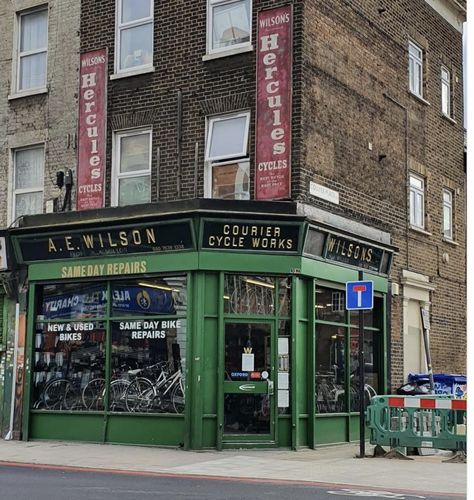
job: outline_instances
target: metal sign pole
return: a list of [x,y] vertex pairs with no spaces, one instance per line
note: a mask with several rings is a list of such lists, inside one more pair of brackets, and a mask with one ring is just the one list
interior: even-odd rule
[[[359,312],[359,336],[358,349],[359,371],[359,401],[360,423],[360,454],[359,458],[365,458],[365,383],[365,374],[364,351],[364,310],[360,309]],[[363,281],[363,272],[359,270],[358,277],[359,281]]]

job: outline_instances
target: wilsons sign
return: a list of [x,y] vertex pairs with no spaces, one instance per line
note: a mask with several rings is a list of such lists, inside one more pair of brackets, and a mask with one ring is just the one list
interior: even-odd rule
[[335,235],[328,235],[326,246],[326,258],[332,260],[340,262],[375,271],[379,271],[381,265],[383,253],[383,249]]
[[234,222],[204,221],[202,241],[201,248],[206,249],[233,250],[244,250],[284,253],[297,253],[299,248],[299,243],[300,225],[296,224],[281,224],[270,222],[244,222],[238,221]]
[[78,148],[79,152],[77,183],[77,210],[102,208],[104,204],[104,181],[106,146],[106,89],[107,67],[107,48],[83,54],[80,61],[79,116],[78,134],[79,140]]
[[28,262],[46,260],[134,254],[138,253],[179,251],[193,249],[194,247],[190,220],[137,226],[132,228],[114,227],[103,229],[92,229],[87,231],[66,233],[58,233],[47,235],[38,235],[19,239],[19,243],[23,261]]
[[282,199],[290,197],[291,146],[291,84],[292,62],[292,5],[280,7],[259,12],[257,22],[258,26],[257,45],[258,43],[256,76],[257,84],[256,115],[256,151],[255,196],[257,200],[272,199]]

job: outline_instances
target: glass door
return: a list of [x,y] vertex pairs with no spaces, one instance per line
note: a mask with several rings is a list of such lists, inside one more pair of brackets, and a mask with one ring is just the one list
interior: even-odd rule
[[223,442],[275,442],[274,375],[275,371],[273,333],[273,323],[256,321],[229,321],[225,322],[224,343],[225,352],[224,356],[223,411]]

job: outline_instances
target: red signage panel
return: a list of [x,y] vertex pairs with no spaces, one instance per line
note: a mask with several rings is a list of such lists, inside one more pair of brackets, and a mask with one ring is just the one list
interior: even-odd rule
[[102,208],[104,204],[104,184],[106,149],[106,101],[107,79],[107,48],[81,54],[80,69],[79,102],[78,146],[79,152],[77,179],[77,210]]
[[291,160],[291,86],[292,64],[292,5],[258,12],[257,57],[256,79],[257,83],[256,116],[256,150],[255,199],[260,200],[290,198]]

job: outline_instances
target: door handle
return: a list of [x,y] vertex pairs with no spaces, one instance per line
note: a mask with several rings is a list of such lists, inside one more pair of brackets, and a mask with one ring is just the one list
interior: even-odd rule
[[267,394],[269,395],[273,395],[274,393],[274,382],[268,379],[267,380]]

